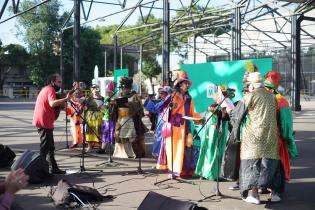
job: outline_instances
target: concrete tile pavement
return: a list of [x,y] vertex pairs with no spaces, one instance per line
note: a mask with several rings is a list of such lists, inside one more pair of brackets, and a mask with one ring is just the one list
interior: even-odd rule
[[[112,201],[96,204],[95,209],[104,209],[119,210],[136,209],[149,191],[154,191],[161,194],[181,200],[196,202],[204,196],[208,196],[212,194],[217,183],[211,181],[195,179],[189,179],[195,184],[180,183],[174,180],[165,182],[157,186],[153,184],[158,181],[167,179],[167,175],[158,171],[152,170],[156,162],[150,158],[144,158],[142,162],[142,169],[151,173],[145,176],[130,174],[126,175],[126,172],[135,172],[139,161],[132,159],[125,160],[121,159],[115,159],[115,161],[124,164],[117,167],[103,166],[95,166],[107,160],[108,156],[104,155],[98,155],[93,153],[92,156],[85,158],[85,169],[100,169],[104,172],[90,172],[78,174],[61,175],[55,176],[51,179],[40,185],[30,185],[25,189],[21,190],[15,197],[17,203],[27,210],[55,209],[51,201],[47,196],[50,190],[50,185],[55,185],[61,178],[66,179],[75,184],[80,184],[97,188],[104,195],[110,194],[117,197]],[[295,136],[300,154],[299,158],[292,160],[292,178],[291,182],[287,187],[283,202],[276,204],[267,203],[268,195],[262,195],[263,204],[259,205],[250,205],[238,199],[230,199],[226,198],[219,200],[215,200],[198,203],[198,205],[203,206],[209,209],[222,210],[233,209],[231,210],[252,209],[292,209],[307,210],[314,209],[315,203],[315,199],[313,199],[313,192],[315,188],[315,159],[314,155],[315,141],[315,101],[307,102],[303,100],[302,105],[303,111],[294,113],[294,130],[297,132]],[[38,150],[39,146],[39,139],[35,129],[31,124],[34,103],[30,102],[20,102],[16,103],[10,102],[0,102],[0,143],[7,145],[14,149],[19,156],[21,151],[27,149]],[[55,136],[57,160],[61,168],[74,170],[80,168],[80,158],[71,156],[80,154],[80,150],[76,149],[72,150],[64,149],[66,144],[65,127],[64,117],[62,115],[56,123]],[[231,196],[239,197],[239,191],[231,191],[227,189],[231,182],[220,182],[220,189],[223,194]],[[0,176],[6,175],[9,171],[1,169]]]

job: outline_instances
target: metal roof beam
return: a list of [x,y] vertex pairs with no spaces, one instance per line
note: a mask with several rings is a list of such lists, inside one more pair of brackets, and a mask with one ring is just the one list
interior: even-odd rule
[[129,18],[133,13],[141,4],[143,0],[139,0],[135,7],[131,9],[131,10],[120,24],[116,29],[114,33],[115,34],[117,34],[117,31],[121,30],[120,29]]
[[206,41],[214,45],[220,49],[228,53],[230,53],[227,49],[220,46],[206,38],[202,35],[198,35],[201,37]]
[[287,48],[287,46],[278,41],[276,41],[278,40],[268,34],[264,32],[260,31],[260,29],[253,25],[254,24],[248,23],[250,26],[254,28],[258,31],[262,33],[266,36],[273,40],[281,45],[285,48]]
[[40,3],[32,7],[27,9],[24,11],[18,13],[2,21],[0,21],[0,25],[1,24],[9,20],[21,15],[30,11],[38,7],[38,6],[42,6],[41,5],[46,3],[50,1],[51,0],[46,0],[44,1],[43,1]]

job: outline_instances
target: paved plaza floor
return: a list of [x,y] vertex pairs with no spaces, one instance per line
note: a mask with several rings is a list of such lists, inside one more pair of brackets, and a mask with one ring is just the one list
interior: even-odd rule
[[[94,153],[85,158],[84,165],[87,171],[83,173],[76,173],[65,175],[56,175],[52,178],[39,185],[30,185],[25,189],[21,190],[15,197],[15,202],[27,210],[37,210],[56,209],[48,196],[51,186],[55,186],[59,179],[66,179],[72,183],[94,187],[102,194],[115,196],[114,201],[93,204],[95,209],[108,210],[122,210],[137,209],[149,191],[153,191],[175,199],[193,202],[210,210],[257,210],[261,209],[290,210],[315,210],[315,199],[314,194],[315,186],[315,101],[302,101],[302,111],[294,113],[294,128],[296,141],[300,156],[292,161],[292,182],[286,186],[286,192],[282,202],[275,204],[269,203],[267,194],[262,196],[262,204],[258,205],[248,204],[240,200],[239,192],[228,190],[228,186],[232,185],[232,182],[219,182],[219,189],[224,195],[233,196],[238,199],[225,198],[198,202],[198,200],[213,193],[216,186],[216,182],[196,179],[189,179],[190,183],[180,183],[174,180],[167,181],[155,186],[156,182],[167,179],[167,174],[154,170],[155,160],[151,158],[143,158],[141,167],[148,174],[142,175],[134,174],[138,166],[138,159],[113,159],[119,165],[115,166],[106,164],[96,166],[107,161],[108,156]],[[9,146],[16,152],[17,156],[27,149],[32,150],[39,150],[39,138],[35,128],[31,125],[34,102],[0,101],[0,143]],[[65,120],[63,113],[57,121],[55,130],[56,158],[61,168],[70,171],[74,171],[80,168],[80,149],[66,149]],[[0,169],[0,176],[8,175],[8,170]],[[148,133],[147,142],[149,147],[152,136]],[[99,169],[103,172],[88,171],[91,169]]]

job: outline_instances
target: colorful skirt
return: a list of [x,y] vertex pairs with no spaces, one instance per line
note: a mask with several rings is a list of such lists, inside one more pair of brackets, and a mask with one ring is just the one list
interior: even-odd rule
[[112,121],[103,121],[102,124],[102,139],[101,137],[102,143],[106,143],[113,144],[115,143],[114,135],[115,131],[115,122],[111,120]]
[[101,136],[101,132],[102,120],[103,116],[102,112],[98,111],[87,111],[85,116],[87,124],[86,127],[86,141],[89,142],[100,142],[101,139],[99,139]]

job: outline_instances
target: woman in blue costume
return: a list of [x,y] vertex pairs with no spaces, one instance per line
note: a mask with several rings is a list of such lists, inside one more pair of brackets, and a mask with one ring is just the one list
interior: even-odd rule
[[162,118],[164,117],[165,113],[163,112],[165,107],[164,102],[165,98],[167,97],[171,90],[171,89],[168,85],[158,89],[160,100],[155,101],[148,98],[144,103],[144,107],[147,111],[158,114],[156,129],[155,128],[154,142],[152,150],[152,156],[156,158],[158,157],[160,153],[161,143],[163,138],[161,132],[163,124],[163,122]]

